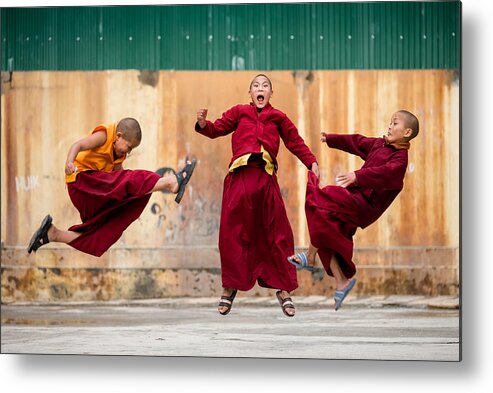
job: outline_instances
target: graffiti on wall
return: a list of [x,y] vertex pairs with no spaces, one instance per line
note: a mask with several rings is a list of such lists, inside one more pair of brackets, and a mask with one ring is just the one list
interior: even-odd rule
[[31,175],[29,176],[17,176],[15,177],[16,189],[17,192],[22,191],[29,191],[39,187],[40,185],[38,176],[35,176]]
[[[178,205],[168,197],[171,191],[161,191],[162,198],[151,205],[150,209],[152,213],[157,219],[155,223],[157,229],[164,232],[164,238],[169,242],[175,240],[177,235],[177,231],[181,231],[184,233],[190,233],[197,237],[204,238],[211,237],[218,233],[220,218],[220,208],[221,200],[216,197],[194,193],[193,198],[182,204]],[[175,175],[176,173],[173,168],[163,167],[154,171],[161,176]],[[188,186],[188,194],[193,194],[193,180]],[[176,206],[180,207],[176,212]]]

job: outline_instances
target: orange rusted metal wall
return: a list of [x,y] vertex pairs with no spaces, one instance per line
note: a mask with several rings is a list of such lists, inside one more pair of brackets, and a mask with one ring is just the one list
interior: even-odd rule
[[[43,72],[14,72],[12,84],[3,83],[1,103],[2,292],[2,301],[118,299],[166,296],[211,296],[221,291],[217,245],[222,184],[230,157],[230,137],[211,140],[193,132],[197,108],[207,107],[212,121],[234,104],[249,102],[248,85],[256,72],[184,71],[159,71]],[[459,294],[459,85],[456,72],[449,70],[376,70],[372,71],[268,71],[275,91],[271,103],[288,114],[319,160],[323,184],[332,183],[337,172],[357,169],[362,163],[361,159],[328,148],[319,142],[319,131],[347,133],[359,132],[369,136],[382,136],[394,110],[405,109],[417,114],[422,130],[412,144],[404,190],[379,221],[355,236],[355,259],[359,268],[359,293]],[[127,116],[138,118],[143,130],[143,142],[125,162],[124,167],[154,170],[165,167],[181,167],[187,156],[197,156],[199,164],[182,203],[176,206],[171,195],[155,192],[141,217],[106,254],[99,258],[84,255],[64,245],[50,244],[28,257],[25,247],[44,215],[51,213],[57,226],[64,228],[80,221],[77,212],[70,202],[64,182],[64,164],[69,147],[74,141],[83,137],[97,124],[114,121]],[[309,242],[304,214],[306,170],[285,148],[281,148],[279,180],[298,248],[306,248]],[[296,294],[322,294],[332,289],[332,280],[322,275],[300,272],[300,286]],[[263,294],[266,290],[258,288],[254,293]]]

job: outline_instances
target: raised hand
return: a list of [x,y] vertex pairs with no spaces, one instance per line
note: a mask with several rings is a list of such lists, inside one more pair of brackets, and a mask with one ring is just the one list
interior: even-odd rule
[[206,108],[202,108],[197,111],[197,121],[200,127],[203,128],[206,126],[206,120],[208,109]]

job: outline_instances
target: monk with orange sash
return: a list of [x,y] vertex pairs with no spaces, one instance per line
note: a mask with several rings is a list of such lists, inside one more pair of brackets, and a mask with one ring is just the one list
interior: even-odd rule
[[37,251],[40,247],[50,242],[58,242],[67,244],[85,253],[99,257],[119,239],[126,228],[140,216],[154,191],[169,191],[177,194],[175,201],[180,202],[188,182],[196,165],[196,160],[188,161],[185,167],[174,175],[162,177],[152,171],[142,170],[124,170],[122,164],[131,150],[140,145],[142,135],[139,123],[134,118],[124,118],[117,123],[100,125],[94,128],[88,136],[74,143],[69,150],[65,167],[66,181],[70,198],[80,214],[82,223],[72,226],[67,230],[61,230],[54,226],[52,216],[47,215],[38,229],[33,235],[28,247],[28,253]]

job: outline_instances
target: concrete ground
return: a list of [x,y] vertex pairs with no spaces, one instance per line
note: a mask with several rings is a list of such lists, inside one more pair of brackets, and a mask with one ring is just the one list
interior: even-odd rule
[[284,317],[276,298],[237,297],[229,315],[221,317],[216,310],[217,298],[187,298],[98,303],[28,304],[1,305],[1,353],[171,356],[290,358],[332,359],[460,361],[460,328],[459,301],[457,297],[384,296],[376,297],[348,297],[340,310],[334,312],[332,300],[321,296],[295,297],[297,312],[295,318]]

